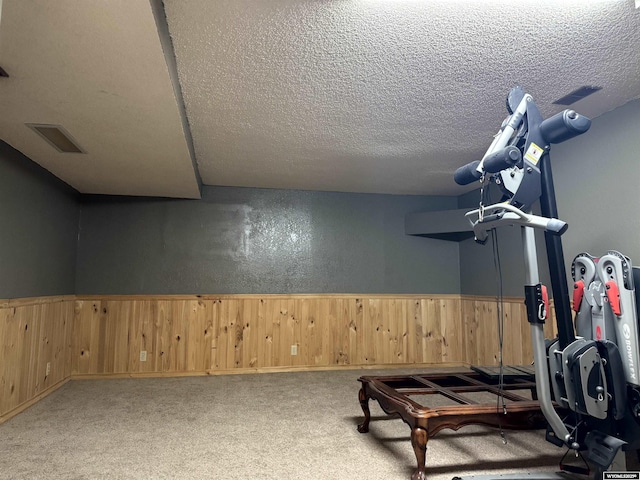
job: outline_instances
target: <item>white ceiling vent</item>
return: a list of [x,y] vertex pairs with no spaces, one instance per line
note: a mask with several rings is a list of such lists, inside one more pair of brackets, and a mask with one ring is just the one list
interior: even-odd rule
[[63,127],[59,125],[33,124],[27,124],[27,126],[37,133],[52,146],[62,153],[86,153]]

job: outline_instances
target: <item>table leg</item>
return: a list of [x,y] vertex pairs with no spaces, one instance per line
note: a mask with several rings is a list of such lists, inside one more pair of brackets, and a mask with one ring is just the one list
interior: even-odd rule
[[370,413],[368,402],[369,402],[369,398],[366,394],[364,390],[364,385],[359,392],[359,398],[360,404],[364,413],[365,417],[363,421],[357,428],[359,433],[366,433],[369,431]]
[[426,478],[425,468],[426,458],[426,447],[428,439],[428,434],[426,430],[419,427],[414,427],[411,432],[411,441],[417,460],[417,470],[411,475],[411,480],[425,480]]

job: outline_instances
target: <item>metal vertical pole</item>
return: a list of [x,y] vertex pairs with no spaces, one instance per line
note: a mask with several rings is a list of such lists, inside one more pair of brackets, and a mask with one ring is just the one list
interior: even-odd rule
[[[575,340],[575,336],[570,305],[566,271],[561,240],[559,236],[545,232],[545,243],[547,251],[548,261],[558,333],[559,346],[562,350]],[[550,158],[548,152],[542,156],[539,165],[541,176],[541,193],[540,202],[542,216],[549,218],[558,218],[558,214],[553,181],[550,165]]]
[[[557,437],[568,443],[570,435],[564,423],[555,410],[552,403],[546,350],[544,336],[543,323],[530,323],[533,348],[537,396],[543,413]],[[522,227],[522,232],[525,266],[525,285],[534,286],[539,284],[539,276],[534,231],[532,227]],[[536,310],[537,305],[527,305],[527,309],[532,308]]]

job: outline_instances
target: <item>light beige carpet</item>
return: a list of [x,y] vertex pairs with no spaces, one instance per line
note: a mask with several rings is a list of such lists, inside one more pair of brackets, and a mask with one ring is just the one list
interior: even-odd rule
[[[336,371],[146,379],[74,380],[29,409],[0,426],[0,479],[364,479],[407,480],[415,468],[415,457],[410,443],[408,426],[398,418],[388,419],[375,401],[369,402],[373,418],[368,434],[358,434],[356,427],[363,417],[358,400],[359,376],[411,372],[406,370],[342,370]],[[427,473],[430,480],[450,480],[453,476],[474,473],[555,470],[564,451],[546,442],[543,431],[506,432],[508,443],[504,444],[497,430],[471,425],[456,432],[443,431],[428,442]]]

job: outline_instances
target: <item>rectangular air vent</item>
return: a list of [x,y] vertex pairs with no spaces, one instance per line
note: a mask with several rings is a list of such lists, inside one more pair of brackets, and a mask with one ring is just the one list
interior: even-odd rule
[[63,127],[59,125],[33,124],[25,124],[37,133],[61,153],[86,153]]
[[557,100],[551,103],[559,105],[568,106],[602,89],[602,87],[592,86],[584,86],[577,89]]

